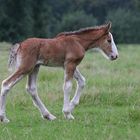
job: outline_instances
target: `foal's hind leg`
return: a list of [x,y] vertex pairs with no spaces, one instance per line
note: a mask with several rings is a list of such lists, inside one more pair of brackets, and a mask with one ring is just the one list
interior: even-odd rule
[[22,79],[24,75],[23,75],[22,71],[19,70],[17,71],[12,75],[8,78],[3,81],[2,84],[1,88],[0,103],[0,121],[3,122],[9,122],[9,121],[6,116],[5,110],[7,110],[5,108],[6,96],[11,87],[15,85],[18,81]]
[[75,107],[75,106],[79,104],[80,96],[81,96],[81,92],[85,85],[85,79],[79,71],[77,68],[74,73],[74,78],[76,79],[77,83],[77,88],[75,94],[70,103],[70,107],[71,111],[72,112]]
[[36,66],[32,72],[32,74],[31,72],[28,76],[28,79],[26,87],[27,91],[31,94],[33,101],[33,102],[35,105],[40,111],[44,119],[45,118],[49,120],[53,120],[57,118],[50,113],[42,102],[38,95],[37,90],[36,82],[37,78],[37,75],[39,70],[39,66]]

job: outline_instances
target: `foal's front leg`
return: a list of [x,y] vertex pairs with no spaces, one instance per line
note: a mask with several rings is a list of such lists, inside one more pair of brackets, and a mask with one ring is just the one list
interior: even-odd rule
[[75,69],[75,65],[70,63],[71,64],[67,64],[65,68],[64,84],[63,86],[64,96],[64,101],[63,110],[62,110],[66,119],[74,119],[73,115],[71,114],[70,105],[70,94],[72,87],[72,79]]
[[79,104],[80,96],[81,96],[81,92],[85,85],[85,79],[82,75],[76,67],[76,69],[74,73],[74,78],[76,79],[77,83],[77,88],[75,94],[70,103],[70,107],[71,113],[75,107],[75,106]]

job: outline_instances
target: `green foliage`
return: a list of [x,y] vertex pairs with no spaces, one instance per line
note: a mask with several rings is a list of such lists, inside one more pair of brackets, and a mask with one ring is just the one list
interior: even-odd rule
[[97,23],[96,19],[91,15],[87,15],[84,11],[78,11],[74,12],[71,12],[67,14],[64,14],[62,18],[61,22],[59,22],[57,26],[58,26],[58,31],[60,32],[67,31],[71,31],[79,29],[85,27],[91,26],[95,26]]
[[139,9],[140,9],[140,1],[138,0],[133,0],[133,2],[136,8]]
[[17,42],[21,41],[29,37],[51,37],[55,36],[59,32],[69,31],[72,30],[77,30],[82,27],[93,26],[96,24],[102,24],[109,20],[113,21],[113,32],[118,42],[125,43],[140,43],[139,39],[140,35],[135,33],[140,33],[140,27],[139,29],[140,22],[139,18],[140,14],[139,8],[140,4],[139,0],[106,0],[102,1],[96,0],[67,0],[63,1],[53,0],[34,0],[36,1],[30,0],[0,0],[0,41]]
[[136,43],[140,43],[140,38],[139,40],[140,35],[139,28],[140,22],[140,18],[137,17],[140,17],[140,13],[133,12],[129,10],[123,9],[118,9],[114,11],[110,11],[107,17],[107,19],[111,20],[113,24],[113,30],[112,28],[115,37],[116,37],[117,42],[122,43],[133,43],[131,42]]
[[[24,36],[31,35],[32,33],[32,25],[31,25],[33,21],[32,20],[32,19],[28,14],[32,13],[31,12],[31,10],[27,3],[27,0],[23,1],[15,0],[6,0],[8,1],[4,1],[0,6],[1,12],[2,10],[0,17],[0,40],[3,41],[9,41],[11,42],[23,40]],[[30,0],[29,1],[28,1],[30,5]],[[26,10],[25,8],[26,6]],[[28,10],[28,13],[27,12]]]

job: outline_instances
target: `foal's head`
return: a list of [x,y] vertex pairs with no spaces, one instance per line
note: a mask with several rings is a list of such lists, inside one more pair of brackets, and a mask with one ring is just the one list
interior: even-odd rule
[[111,33],[110,34],[111,23],[109,23],[102,29],[104,30],[104,34],[103,36],[99,38],[98,43],[98,47],[100,51],[101,49],[102,54],[107,58],[111,60],[114,60],[118,58],[118,53],[116,45],[115,45],[113,37]]

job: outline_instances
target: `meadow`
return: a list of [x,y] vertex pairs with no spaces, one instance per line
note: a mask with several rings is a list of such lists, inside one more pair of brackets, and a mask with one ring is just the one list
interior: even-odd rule
[[[64,119],[62,112],[63,100],[63,92],[62,88],[63,82],[63,71],[61,68],[57,68],[41,67],[38,78],[38,91],[40,97],[48,108],[50,112],[58,118],[52,122],[42,119],[39,112],[37,108],[34,107],[30,95],[26,92],[25,88],[26,82],[26,78],[25,78],[13,88],[9,93],[7,97],[7,115],[11,122],[7,124],[0,123],[0,140],[119,140],[140,140],[140,68],[140,45],[118,45],[119,51],[119,59],[115,61],[110,61],[105,59],[100,53],[94,52],[87,52],[86,56],[82,62],[79,66],[79,69],[86,79],[86,85],[83,91],[80,102],[79,106],[76,107],[73,113],[75,120],[69,121]],[[0,83],[10,74],[7,68],[8,52],[10,45],[5,43],[0,43]],[[73,87],[72,96],[76,87],[76,83],[77,82],[73,81]]]

